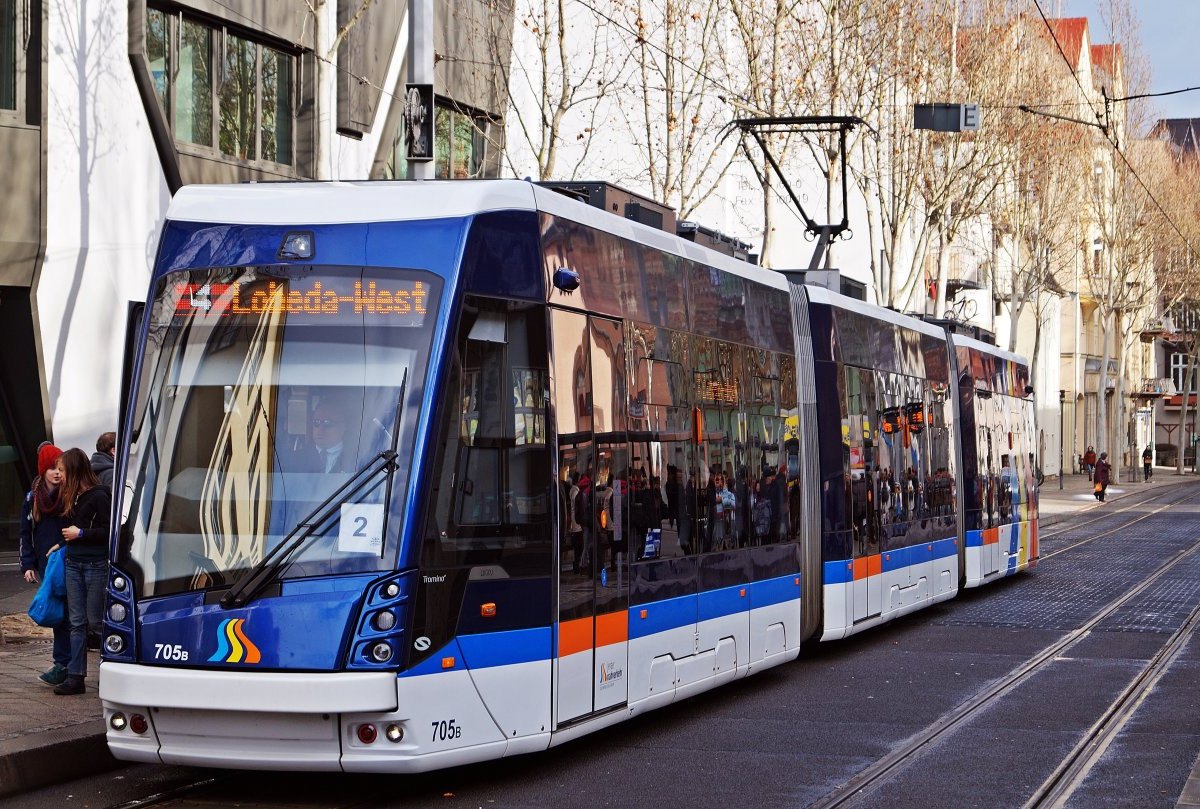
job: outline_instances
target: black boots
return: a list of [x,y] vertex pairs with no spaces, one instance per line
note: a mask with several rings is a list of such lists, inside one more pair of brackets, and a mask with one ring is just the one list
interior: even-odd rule
[[77,695],[85,693],[84,677],[76,675],[68,675],[65,681],[55,687],[53,692],[57,695]]

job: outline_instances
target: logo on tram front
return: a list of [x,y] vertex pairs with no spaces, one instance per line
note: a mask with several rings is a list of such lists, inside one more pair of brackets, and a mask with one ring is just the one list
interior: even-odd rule
[[244,629],[245,619],[224,619],[217,629],[217,639],[218,645],[214,654],[208,658],[208,662],[219,662],[257,664],[261,659],[261,654],[259,650],[250,640],[245,633]]

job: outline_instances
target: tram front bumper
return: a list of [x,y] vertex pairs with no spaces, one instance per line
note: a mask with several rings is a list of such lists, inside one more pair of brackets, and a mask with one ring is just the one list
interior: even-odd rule
[[[322,674],[169,668],[105,662],[100,667],[100,691],[110,748],[117,759],[185,765],[282,770],[340,770],[342,752],[340,715],[348,713],[385,713],[395,711],[398,703],[396,674],[385,672]],[[129,718],[137,713],[146,718],[148,726],[143,733],[134,732]],[[123,721],[114,728],[113,716],[121,712]]]

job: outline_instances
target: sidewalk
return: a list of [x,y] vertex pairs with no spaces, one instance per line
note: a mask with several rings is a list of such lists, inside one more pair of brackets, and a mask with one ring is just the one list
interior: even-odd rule
[[[1039,491],[1039,527],[1051,526],[1080,511],[1103,507],[1094,497],[1092,482],[1083,474],[1075,475],[1067,474],[1062,481],[1063,489],[1059,490],[1059,480],[1055,477],[1047,477]],[[1149,482],[1142,482],[1142,468],[1122,470],[1123,482],[1110,484],[1107,491],[1106,502],[1118,500],[1125,496],[1144,492],[1165,486],[1193,481],[1200,482],[1200,477],[1186,472],[1183,476],[1177,475],[1174,468],[1156,467]],[[1136,470],[1136,481],[1131,481],[1127,474]]]
[[[51,664],[49,631],[33,625],[24,613],[33,592],[31,588],[0,600],[0,798],[50,784],[59,783],[122,766],[106,750],[100,702],[97,693],[98,652],[89,653],[88,692],[83,696],[59,697],[37,678]],[[1104,507],[1093,498],[1092,485],[1084,475],[1067,475],[1060,491],[1057,478],[1047,478],[1040,490],[1040,525],[1049,526],[1081,511]],[[1155,488],[1200,479],[1191,475],[1177,476],[1172,469],[1160,468],[1150,482],[1127,482],[1108,487],[1108,502]]]
[[14,601],[28,601],[33,592],[32,586],[26,595],[0,599],[0,610],[6,613],[0,616],[0,799],[9,795],[111,769],[119,765],[108,752],[104,739],[104,729],[97,689],[99,652],[89,652],[87,693],[79,696],[56,696],[51,688],[38,680],[38,675],[51,665],[50,632],[33,624]]

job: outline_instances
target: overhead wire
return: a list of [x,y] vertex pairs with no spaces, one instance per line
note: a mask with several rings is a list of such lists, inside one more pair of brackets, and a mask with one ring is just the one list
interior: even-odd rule
[[1121,102],[1138,99],[1162,97],[1185,93],[1200,90],[1200,86],[1194,86],[1175,90],[1147,93],[1139,94],[1109,99],[1113,102]]

